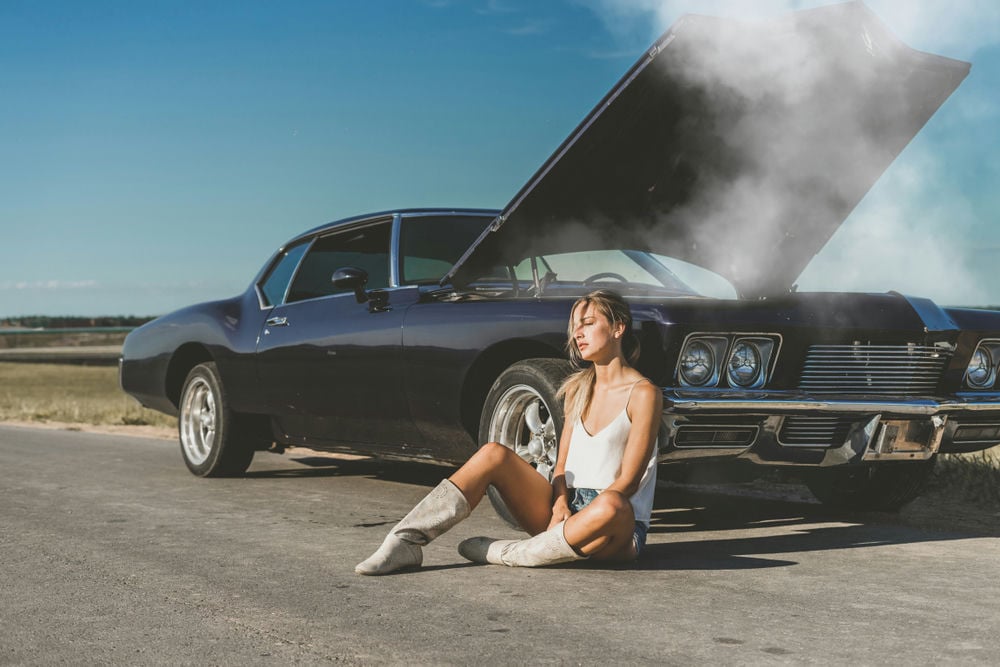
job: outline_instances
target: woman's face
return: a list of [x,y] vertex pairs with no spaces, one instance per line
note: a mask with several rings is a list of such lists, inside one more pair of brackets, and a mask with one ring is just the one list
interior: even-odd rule
[[621,339],[624,329],[624,325],[620,324],[613,328],[608,319],[591,303],[584,302],[575,308],[572,315],[573,329],[572,337],[581,357],[585,361],[597,362],[621,355]]

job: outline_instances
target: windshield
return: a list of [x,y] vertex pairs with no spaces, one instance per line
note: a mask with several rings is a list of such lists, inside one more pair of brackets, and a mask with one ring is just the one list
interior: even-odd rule
[[672,258],[643,251],[613,249],[550,254],[526,258],[511,267],[497,267],[481,280],[511,283],[514,279],[520,289],[527,289],[534,284],[534,270],[544,291],[562,288],[592,288],[605,287],[633,293],[651,292],[658,295],[687,296],[709,296],[721,298],[736,298],[736,291],[724,278],[706,269]]

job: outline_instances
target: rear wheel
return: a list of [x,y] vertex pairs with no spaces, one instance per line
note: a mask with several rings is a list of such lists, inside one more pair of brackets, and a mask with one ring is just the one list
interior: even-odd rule
[[825,504],[836,508],[852,510],[896,511],[919,496],[924,489],[934,469],[935,458],[919,462],[896,462],[869,464],[840,468],[813,470],[806,478],[807,485],[815,497]]
[[263,434],[253,432],[249,418],[238,414],[229,409],[224,388],[215,364],[210,361],[196,366],[189,372],[181,393],[178,427],[182,455],[187,466],[194,475],[205,477],[232,476],[242,475],[250,465],[257,445],[263,443]]
[[[497,442],[509,447],[546,479],[550,481],[558,453],[558,441],[563,425],[563,412],[561,403],[556,397],[559,386],[573,368],[569,362],[556,359],[532,359],[514,363],[498,377],[487,396],[481,416],[479,431],[479,443]],[[491,486],[488,490],[488,495],[495,510],[510,525],[517,527],[517,523],[510,513],[498,491]]]

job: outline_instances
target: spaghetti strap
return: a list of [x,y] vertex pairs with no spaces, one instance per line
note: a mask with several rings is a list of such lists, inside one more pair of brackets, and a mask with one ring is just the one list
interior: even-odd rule
[[630,402],[631,396],[635,386],[639,383],[648,379],[643,377],[633,383],[630,387],[629,393],[626,400],[625,410],[627,414],[627,409]]

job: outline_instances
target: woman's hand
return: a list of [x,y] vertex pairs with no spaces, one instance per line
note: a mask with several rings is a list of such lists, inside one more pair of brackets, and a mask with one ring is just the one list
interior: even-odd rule
[[554,501],[552,509],[552,516],[547,529],[550,529],[559,523],[569,518],[571,514],[566,497],[560,494]]

